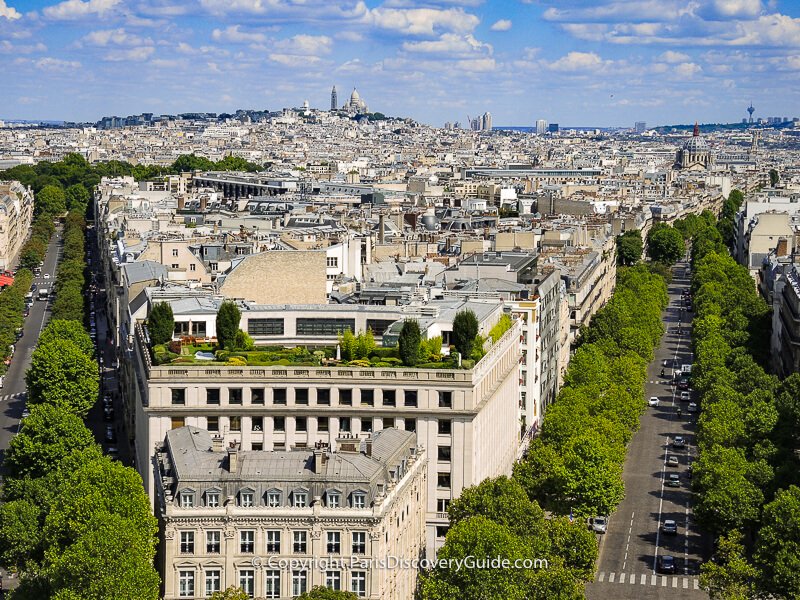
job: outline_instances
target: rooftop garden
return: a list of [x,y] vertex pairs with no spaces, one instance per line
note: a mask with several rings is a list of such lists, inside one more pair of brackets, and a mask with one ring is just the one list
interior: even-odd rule
[[174,321],[170,307],[165,303],[156,304],[151,312],[147,325],[152,346],[151,353],[154,365],[177,364],[244,366],[301,366],[320,367],[333,366],[371,368],[470,369],[483,357],[490,346],[487,341],[497,342],[512,325],[512,319],[505,314],[485,337],[478,334],[478,322],[471,310],[458,313],[453,324],[453,345],[444,349],[441,335],[424,340],[416,320],[404,320],[397,344],[391,347],[379,346],[370,330],[355,334],[348,329],[338,337],[338,344],[314,347],[300,346],[291,348],[273,345],[258,347],[246,332],[239,329],[240,314],[234,303],[224,302],[217,316],[217,343],[186,337],[173,341]]

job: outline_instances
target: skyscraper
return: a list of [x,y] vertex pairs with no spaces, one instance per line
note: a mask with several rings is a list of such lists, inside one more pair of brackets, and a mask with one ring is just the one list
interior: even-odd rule
[[486,131],[492,131],[492,116],[490,112],[485,112],[481,118],[481,130]]
[[545,119],[540,119],[536,121],[536,134],[537,134],[541,135],[547,133],[548,123]]
[[331,92],[331,103],[330,110],[333,111],[337,110],[338,106],[338,102],[337,93],[335,85],[334,85]]
[[640,134],[645,132],[647,128],[646,126],[646,122],[638,121],[639,122],[635,122],[634,129],[635,133],[636,133]]

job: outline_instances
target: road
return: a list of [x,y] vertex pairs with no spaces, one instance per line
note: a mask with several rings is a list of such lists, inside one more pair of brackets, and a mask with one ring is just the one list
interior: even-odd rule
[[[626,490],[625,498],[609,521],[607,534],[601,536],[597,572],[594,581],[586,586],[586,596],[589,600],[654,598],[690,600],[708,599],[708,595],[699,588],[699,567],[708,553],[708,545],[695,526],[692,515],[687,466],[696,453],[694,415],[687,412],[688,403],[680,400],[680,392],[673,386],[671,362],[663,378],[659,375],[666,359],[679,366],[692,360],[689,335],[691,316],[682,306],[681,292],[689,287],[688,262],[676,264],[674,281],[668,287],[670,302],[663,319],[667,330],[655,352],[655,358],[648,368],[647,397],[656,396],[660,399],[658,407],[649,407],[642,417],[640,430],[634,435],[629,447],[623,473]],[[673,555],[676,568],[675,574],[661,574],[657,567],[658,556]],[[665,534],[660,531],[663,522],[669,519],[677,521],[678,534]],[[680,475],[680,487],[665,487],[664,482],[672,472]],[[683,436],[687,447],[680,449],[671,446],[675,436]],[[679,467],[667,467],[668,456],[678,456]],[[679,406],[682,410],[682,418],[676,414]]]

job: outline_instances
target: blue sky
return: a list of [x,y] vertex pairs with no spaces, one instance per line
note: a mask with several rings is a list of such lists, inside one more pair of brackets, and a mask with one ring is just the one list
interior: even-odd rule
[[328,108],[331,85],[337,86],[341,103],[355,86],[373,111],[413,118],[436,125],[490,111],[496,125],[529,125],[538,118],[566,125],[631,125],[638,119],[654,124],[741,120],[751,99],[759,116],[800,116],[800,0],[311,0],[0,0],[0,49],[4,88],[0,118],[95,120],[104,115],[198,111],[225,112],[238,108],[271,109],[301,105],[306,98],[313,107]]

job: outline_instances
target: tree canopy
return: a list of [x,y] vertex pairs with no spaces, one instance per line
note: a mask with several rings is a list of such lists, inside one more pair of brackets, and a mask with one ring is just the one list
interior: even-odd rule
[[39,344],[32,355],[30,368],[26,374],[26,381],[29,393],[28,402],[32,404],[50,404],[64,408],[81,417],[85,416],[97,399],[99,390],[99,377],[97,365],[92,358],[84,353],[83,349],[68,340],[56,339],[44,344]]
[[236,335],[239,330],[239,324],[241,316],[241,312],[234,302],[230,301],[226,301],[221,304],[217,314],[216,321],[217,340],[220,348],[229,349],[233,349],[235,345]]
[[476,336],[478,335],[479,325],[476,315],[472,310],[467,309],[458,312],[453,319],[453,342],[457,350],[465,359],[471,356]]
[[166,302],[159,302],[154,304],[148,317],[147,328],[150,338],[151,343],[156,345],[160,344],[164,344],[171,340],[175,329],[175,323],[172,309],[170,304]]
[[420,353],[421,333],[418,321],[411,319],[406,319],[403,323],[399,336],[399,355],[404,365],[411,367],[416,366],[420,359]]

